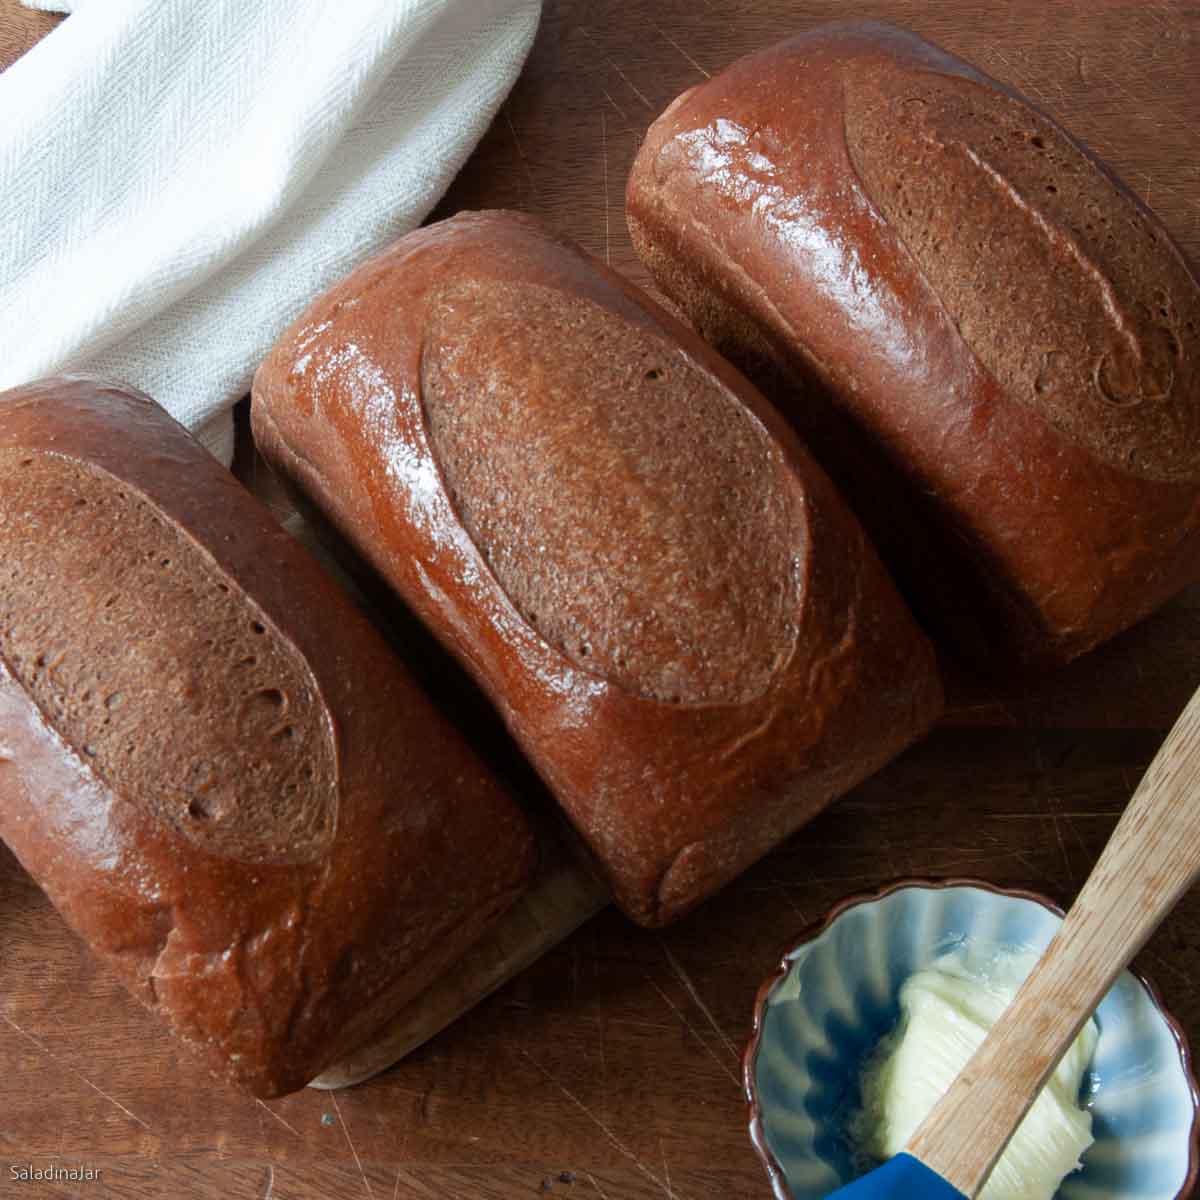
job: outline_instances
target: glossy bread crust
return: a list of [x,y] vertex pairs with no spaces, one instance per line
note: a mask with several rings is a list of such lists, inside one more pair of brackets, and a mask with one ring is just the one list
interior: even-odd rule
[[462,214],[403,238],[317,301],[278,342],[256,375],[251,416],[257,443],[268,460],[319,507],[479,681],[584,838],[622,908],[640,923],[661,924],[685,912],[927,730],[940,712],[941,694],[932,654],[851,515],[795,437],[755,390],[683,325],[604,266],[515,213]]
[[0,395],[0,539],[5,551],[0,593],[0,834],[71,925],[132,991],[222,1076],[262,1097],[295,1090],[361,1043],[463,951],[517,897],[533,867],[534,849],[525,817],[408,677],[381,637],[316,563],[239,483],[147,396],[77,375],[31,385]]
[[651,127],[630,174],[626,205],[635,246],[662,288],[683,307],[703,335],[750,374],[800,429],[862,519],[919,614],[973,660],[999,668],[1065,662],[1140,619],[1200,573],[1200,285],[1165,229],[1092,155],[1028,100],[910,33],[866,21],[822,27],[738,61],[720,75],[680,96]]

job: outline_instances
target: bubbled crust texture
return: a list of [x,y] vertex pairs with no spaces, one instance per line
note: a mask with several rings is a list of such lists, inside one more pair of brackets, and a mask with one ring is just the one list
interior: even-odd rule
[[1200,573],[1200,286],[1166,231],[1086,150],[1027,100],[913,35],[875,22],[827,26],[737,62],[721,75],[682,96],[650,129],[630,176],[626,205],[636,246],[663,288],[681,303],[705,336],[764,383],[839,481],[921,612],[970,656],[993,665],[1064,662],[1135,622]]
[[[327,851],[334,837],[338,780],[332,725],[310,668],[258,609],[179,528],[128,482],[84,462],[22,447],[0,450],[0,493],[5,498],[0,526],[0,656],[32,701],[103,782],[204,850],[248,862],[311,862]],[[160,707],[143,701],[154,682],[191,716],[185,736],[163,738]]]
[[603,266],[514,213],[464,214],[406,237],[327,293],[278,342],[256,376],[251,414],[256,438],[267,458],[314,501],[478,679],[585,839],[620,904],[639,922],[658,925],[682,914],[926,730],[940,711],[941,695],[931,654],[849,512],[773,410],[695,335]]
[[760,695],[793,652],[801,570],[794,532],[802,519],[793,490],[783,486],[782,454],[770,437],[703,369],[685,361],[658,338],[592,301],[524,282],[486,281],[445,289],[428,322],[421,383],[432,450],[464,527],[524,620],[576,666],[601,676],[634,695],[677,703],[742,703]]
[[522,815],[403,673],[391,652],[325,574],[236,481],[147,397],[94,380],[73,376],[0,395],[0,833],[79,935],[221,1075],[261,1096],[295,1090],[357,1046],[466,947],[516,897],[532,866],[532,840]]

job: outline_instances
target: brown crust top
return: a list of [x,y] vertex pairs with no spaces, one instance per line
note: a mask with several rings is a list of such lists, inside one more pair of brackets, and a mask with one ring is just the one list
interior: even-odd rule
[[[744,380],[690,331],[615,273],[516,213],[463,214],[403,238],[317,301],[278,342],[256,376],[251,410],[256,439],[265,456],[319,507],[475,676],[587,841],[622,907],[641,923],[661,924],[685,912],[929,727],[942,705],[932,654],[842,502],[782,420]],[[651,551],[693,579],[634,572],[635,590],[615,620],[572,582],[559,591],[564,562],[530,566],[532,550],[515,544],[530,528],[517,508],[546,505],[547,546],[572,566]],[[666,682],[671,640],[632,629],[637,606],[706,594],[705,574],[734,568],[749,571],[712,610],[737,645],[748,649],[755,669],[741,680],[741,664],[702,627],[705,614],[674,616],[673,636],[688,643],[682,676]],[[569,349],[522,315],[529,300],[552,306],[559,320],[588,318]],[[766,534],[761,564],[720,542],[739,529]],[[483,328],[488,362],[437,341]],[[707,531],[699,541],[662,507],[682,499]],[[468,411],[465,432],[438,430],[438,409],[450,402]],[[610,496],[641,471],[654,478],[635,502]],[[531,392],[510,418],[489,406],[509,402],[523,372]],[[490,466],[473,462],[495,430],[512,419]],[[760,487],[722,497],[747,461]],[[481,512],[509,482],[522,488],[496,515]],[[598,670],[592,648],[609,636],[612,665]],[[695,455],[696,477],[672,461],[675,447]],[[533,462],[516,462],[518,420]],[[472,303],[449,321],[444,306],[469,295]],[[779,619],[772,614],[791,589],[794,603]],[[597,362],[606,341],[616,352],[612,364]],[[695,428],[657,441],[689,419]],[[548,599],[556,625],[541,626]],[[722,437],[720,445],[700,448],[705,435]]]
[[1156,221],[1053,121],[1012,93],[964,76],[937,73],[897,63],[895,69],[855,74],[845,82],[845,135],[850,158],[871,201],[899,237],[969,346],[1012,398],[1042,414],[1059,430],[1109,464],[1148,479],[1200,482],[1200,288]]
[[594,301],[528,282],[459,281],[439,293],[430,308],[422,357],[422,394],[434,452],[458,516],[521,616],[578,668],[602,676],[633,694],[673,703],[742,703],[762,694],[793,653],[804,554],[803,523],[776,444],[735,398],[662,336],[628,322]]
[[753,375],[803,433],[846,492],[919,612],[961,653],[999,670],[1067,661],[1137,621],[1200,574],[1199,377],[1194,366],[1199,286],[1166,231],[1085,149],[1022,97],[912,34],[874,21],[827,25],[738,61],[720,75],[680,96],[651,127],[631,171],[626,206],[634,244],[662,288],[683,307],[707,339]]
[[[72,376],[19,388],[0,397],[0,464],[29,481],[0,491],[0,541],[35,531],[43,554],[6,555],[0,599],[0,833],[72,926],[130,987],[221,1075],[261,1096],[293,1091],[361,1042],[460,953],[515,898],[532,868],[532,837],[520,812],[407,676],[382,639],[315,562],[225,470],[147,397],[102,381]],[[215,799],[210,779],[236,787],[224,809],[199,818],[187,810]],[[245,644],[251,647],[259,683],[231,686]],[[33,618],[11,606],[29,597],[62,606]],[[261,795],[260,785],[297,781],[294,795]],[[118,612],[119,628],[87,617]],[[90,535],[80,522],[89,509],[97,519]],[[199,754],[211,773],[188,767]]]
[[[87,463],[39,450],[0,450],[0,489],[5,497],[0,529],[0,610],[8,618],[0,627],[0,658],[68,745],[115,792],[127,797],[205,851],[245,862],[307,863],[327,852],[335,832],[338,779],[332,720],[308,663],[239,585],[135,486]],[[170,738],[162,737],[162,706],[154,696],[170,697],[180,722]]]

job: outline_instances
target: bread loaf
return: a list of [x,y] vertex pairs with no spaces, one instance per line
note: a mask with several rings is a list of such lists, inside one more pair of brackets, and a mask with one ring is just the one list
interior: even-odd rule
[[162,410],[138,393],[81,376],[47,381],[0,395],[0,834],[77,932],[217,1073],[263,1097],[294,1090],[352,1050],[462,952],[519,893],[534,864],[531,834],[521,813],[408,678],[394,654],[310,557],[238,483]]
[[254,379],[251,424],[265,458],[316,504],[472,672],[587,842],[618,901],[637,921],[655,925],[679,916],[925,731],[938,715],[941,697],[931,653],[857,526],[821,471],[762,398],[678,321],[584,253],[513,213],[459,215],[402,239],[317,301],[276,344]]
[[682,95],[650,128],[628,181],[627,210],[635,245],[664,291],[681,304],[704,336],[757,379],[804,434],[859,513],[917,610],[977,662],[1038,665],[1066,661],[1135,622],[1200,573],[1200,285],[1165,229],[1085,148],[1028,100],[910,33],[874,22],[825,26],[735,63],[722,74]]

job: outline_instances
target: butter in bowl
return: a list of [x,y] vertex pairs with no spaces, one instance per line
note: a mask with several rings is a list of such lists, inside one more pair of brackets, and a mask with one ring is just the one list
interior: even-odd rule
[[[938,1052],[934,1042],[887,1058],[901,1015],[902,988],[911,981],[936,989],[956,974],[990,981],[1029,966],[1052,938],[1062,916],[1048,900],[1028,892],[1002,890],[978,881],[906,881],[843,901],[798,940],[757,994],[753,1034],[743,1061],[753,1140],[779,1200],[821,1198],[879,1163],[882,1118],[902,1121],[903,1096],[920,1097],[922,1081],[911,1074]],[[994,1197],[1056,1195],[1065,1200],[1174,1200],[1190,1195],[1197,1173],[1197,1090],[1185,1039],[1149,984],[1127,970],[1110,990],[1055,1081],[1052,1138],[1071,1122],[1082,1129],[1080,1167],[1067,1173],[1057,1190],[997,1190]],[[921,1002],[909,988],[904,1009],[916,1032]],[[938,1020],[954,1023],[954,1006],[943,992]],[[889,1071],[910,1073],[881,1085],[880,1074]],[[1022,1188],[1037,1186],[1028,1168],[1021,1175]]]

